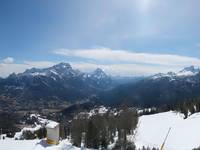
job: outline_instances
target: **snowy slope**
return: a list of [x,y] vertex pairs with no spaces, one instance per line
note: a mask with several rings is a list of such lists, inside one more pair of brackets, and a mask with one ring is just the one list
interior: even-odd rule
[[139,118],[139,122],[137,131],[136,136],[136,144],[137,148],[142,147],[143,145],[147,146],[160,148],[161,145],[167,133],[169,128],[172,127],[171,131],[167,140],[165,146],[164,150],[191,150],[196,147],[200,146],[200,136],[199,132],[200,126],[200,113],[197,113],[192,115],[188,118],[184,120],[182,114],[170,111],[168,112],[151,115],[146,115]]
[[[0,140],[0,149],[3,150],[80,150],[80,148],[73,146],[72,145],[68,140],[65,140],[61,141],[59,145],[55,145],[51,146],[46,144],[45,140],[18,140],[10,139],[6,139],[4,140]],[[87,150],[89,150],[88,148]]]
[[[23,131],[29,131],[33,132],[38,130],[43,126],[52,126],[57,125],[57,123],[53,121],[46,119],[41,118],[40,115],[31,114],[30,117],[30,118],[34,117],[37,118],[39,124],[35,123],[35,127],[26,127],[21,130],[21,131],[16,133],[14,137],[15,138],[7,138],[4,134],[5,139],[3,140],[0,139],[0,150],[80,150],[80,148],[73,146],[68,139],[63,140],[57,145],[49,145],[46,143],[46,139],[41,139],[43,140],[38,139],[32,140],[20,140],[18,139],[23,139],[22,136]],[[17,139],[19,140],[14,140]]]
[[[167,140],[165,144],[164,150],[191,150],[200,146],[200,136],[199,132],[200,126],[200,113],[193,114],[186,119],[183,119],[183,114],[178,113],[170,111],[168,112],[160,113],[152,115],[145,115],[140,117],[138,127],[136,131],[136,136],[131,140],[134,140],[137,148],[141,148],[145,146],[160,148],[161,144],[162,144],[165,137],[169,128],[172,128]],[[5,150],[79,150],[81,149],[74,146],[67,140],[68,139],[60,141],[59,145],[54,146],[50,146],[45,143],[45,140],[16,140],[8,138],[4,140],[0,140],[0,149]]]

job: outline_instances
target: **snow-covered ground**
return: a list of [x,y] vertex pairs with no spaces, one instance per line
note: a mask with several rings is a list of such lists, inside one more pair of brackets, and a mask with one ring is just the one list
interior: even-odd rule
[[0,140],[0,149],[3,150],[80,150],[80,148],[73,146],[72,145],[68,140],[64,140],[62,141],[57,145],[55,145],[51,146],[46,144],[45,140],[20,140],[8,139],[8,138],[4,140]]
[[[35,121],[35,123],[34,127],[27,127],[23,128],[20,132],[15,133],[15,134],[14,138],[7,138],[6,135],[2,135],[6,138],[4,140],[0,140],[0,150],[80,150],[80,148],[76,147],[71,144],[69,140],[65,139],[65,140],[60,141],[58,145],[49,145],[46,143],[46,139],[41,139],[43,140],[38,139],[32,140],[20,140],[18,139],[23,139],[22,137],[23,131],[29,131],[33,132],[39,130],[42,126],[46,126],[51,127],[57,125],[57,123],[51,120],[41,118],[40,115],[31,114],[30,117],[30,118],[35,117],[38,119],[39,123],[38,125]],[[87,150],[89,150],[88,148]],[[17,139],[19,140],[16,140]]]
[[[161,144],[162,144],[169,129],[171,126],[171,131],[165,144],[164,150],[191,150],[200,146],[200,136],[199,132],[200,126],[200,113],[193,114],[186,119],[183,119],[183,114],[178,113],[170,111],[168,112],[160,113],[152,115],[145,115],[140,117],[139,120],[138,127],[135,133],[137,135],[131,140],[134,140],[137,148],[141,148],[142,146],[146,146],[160,148]],[[46,144],[45,140],[14,140],[14,138],[10,139],[9,137],[4,140],[0,140],[0,150],[79,150],[81,149],[74,146],[67,140],[62,140],[58,145],[50,146]]]
[[[15,138],[7,138],[4,134],[5,139],[4,140],[0,140],[0,150],[80,150],[80,148],[73,146],[67,139],[60,141],[61,142],[57,145],[49,145],[46,143],[46,139],[41,139],[43,140],[38,139],[32,140],[20,140],[18,139],[23,139],[22,136],[23,131],[29,131],[33,132],[38,130],[43,126],[52,126],[57,125],[57,123],[53,121],[46,119],[41,118],[39,115],[32,114],[31,113],[30,118],[34,117],[38,119],[39,123],[38,125],[35,121],[35,123],[34,127],[26,127],[21,130],[21,131],[16,133],[14,137]],[[17,139],[19,140],[16,140]]]
[[199,132],[200,128],[200,113],[197,113],[192,115],[186,119],[183,119],[183,114],[177,113],[171,111],[152,115],[145,115],[139,118],[139,122],[138,127],[136,134],[136,144],[137,148],[144,146],[142,145],[153,147],[160,148],[161,144],[162,144],[169,129],[171,126],[171,131],[165,144],[164,150],[191,150],[200,146],[200,136]]

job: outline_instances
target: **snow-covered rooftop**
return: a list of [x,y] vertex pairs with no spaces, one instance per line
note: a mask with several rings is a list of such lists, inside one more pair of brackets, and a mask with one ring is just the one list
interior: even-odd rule
[[60,124],[58,122],[52,121],[48,121],[47,125],[46,123],[46,128],[54,128],[58,126]]

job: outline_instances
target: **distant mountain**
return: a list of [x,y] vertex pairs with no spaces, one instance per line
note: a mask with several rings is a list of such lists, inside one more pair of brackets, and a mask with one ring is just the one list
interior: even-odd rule
[[193,66],[189,66],[191,67],[187,67],[180,71],[175,75],[180,76],[192,76],[198,74],[200,72],[200,68],[196,68]]
[[170,72],[165,74],[161,73],[147,77],[112,77],[106,74],[102,69],[98,68],[94,71],[90,73],[86,73],[73,69],[69,63],[60,63],[49,68],[39,69],[35,68],[29,69],[22,73],[16,74],[14,73],[4,79],[0,79],[0,109],[16,110],[27,109],[40,109],[63,105],[63,102],[71,102],[94,101],[101,103],[112,105],[117,105],[125,101],[138,106],[153,106],[172,103],[175,101],[182,100],[186,98],[200,97],[200,69],[192,66],[184,68],[184,69],[178,72]]
[[187,67],[180,71],[176,73],[174,72],[168,72],[167,74],[161,73],[156,74],[150,77],[150,78],[155,79],[159,79],[165,77],[172,79],[172,80],[176,78],[177,77],[182,77],[193,76],[199,73],[200,72],[200,68],[196,68],[193,66],[189,66],[191,67]]
[[192,66],[190,67],[184,68],[184,69],[176,73],[170,72],[166,74],[164,74],[160,73],[149,77],[147,77],[135,83],[130,83],[123,85],[117,87],[109,91],[107,91],[103,94],[101,99],[106,103],[111,104],[119,104],[123,102],[123,101],[127,101],[135,105],[144,106],[152,106],[172,103],[176,101],[183,100],[187,98],[200,97],[200,70]]
[[56,65],[55,65],[49,68],[41,69],[34,68],[30,69],[28,69],[23,73],[17,75],[20,76],[41,76],[52,77],[52,79],[61,78],[59,79],[65,78],[69,78],[82,75],[84,73],[81,73],[81,72],[77,70],[73,70],[71,66],[69,65],[71,64],[65,63],[61,63]]
[[25,106],[30,107],[34,106],[33,104],[37,103],[36,107],[44,105],[49,102],[54,102],[58,103],[62,101],[68,101],[72,102],[76,101],[80,101],[88,99],[95,99],[100,91],[104,91],[110,89],[112,86],[112,79],[107,75],[100,69],[96,69],[93,73],[84,73],[78,70],[74,70],[68,63],[61,63],[51,67],[43,69],[39,69],[35,68],[29,69],[22,73],[16,74],[12,74],[8,77],[4,79],[0,79],[0,102],[6,99],[8,101],[12,101],[15,103],[12,105]]
[[121,85],[126,84],[135,83],[145,78],[144,76],[135,76],[137,77],[133,76],[112,76],[112,81],[114,85]]
[[109,87],[110,89],[112,86],[112,81],[111,77],[106,74],[102,69],[98,68],[93,72],[85,75],[86,77],[86,81],[87,83],[95,88],[106,89]]

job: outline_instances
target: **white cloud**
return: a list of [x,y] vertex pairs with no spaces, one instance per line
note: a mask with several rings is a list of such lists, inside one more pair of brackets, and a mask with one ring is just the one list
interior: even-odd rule
[[56,63],[48,61],[25,61],[22,63],[4,63],[6,62],[0,63],[0,77],[7,77],[9,74],[14,73],[21,73],[25,71],[27,69],[34,68],[32,67],[40,68],[44,68],[52,66],[55,64],[56,64]]
[[111,63],[115,64],[118,63],[135,64],[139,64],[158,65],[172,67],[183,67],[191,65],[199,66],[200,62],[200,59],[194,57],[190,57],[178,55],[166,54],[159,54],[141,53],[131,52],[124,50],[114,50],[107,48],[101,48],[97,49],[77,49],[73,50],[63,49],[59,49],[54,51],[55,54],[64,55],[70,57],[75,57],[102,62],[107,63]]
[[14,58],[10,57],[6,57],[8,58],[3,59],[3,63],[8,64],[10,64],[14,62]]
[[25,64],[29,66],[39,68],[43,68],[50,67],[56,64],[55,62],[47,61],[24,61],[24,65]]
[[10,74],[14,72],[17,73],[23,72],[25,69],[29,68],[29,66],[24,64],[7,64],[3,63],[1,64],[0,65],[0,77],[6,77]]
[[96,68],[100,68],[104,70],[107,73],[111,75],[118,76],[145,76],[154,74],[160,72],[166,73],[170,71],[175,71],[175,72],[181,69],[182,68],[173,67],[169,68],[162,66],[151,66],[139,64],[103,64],[87,63],[80,62],[76,63],[71,63],[73,68],[75,68],[79,69],[83,71],[90,72],[96,69]]
[[199,66],[200,62],[200,59],[194,57],[190,57],[178,55],[166,54],[160,54],[140,53],[132,52],[124,50],[114,50],[107,48],[96,48],[92,49],[74,49],[76,50],[62,49],[54,50],[53,53],[66,56],[70,58],[81,58],[83,62],[71,62],[72,66],[78,69],[85,71],[91,71],[98,67],[103,69],[108,73],[114,75],[132,76],[135,75],[149,75],[161,72],[165,73],[171,71],[178,71],[183,68],[191,65],[198,66]]
[[[55,54],[62,55],[69,57],[71,61],[64,61],[71,64],[73,68],[79,69],[82,71],[90,72],[97,68],[101,68],[107,73],[113,75],[132,76],[149,75],[161,72],[165,73],[169,71],[178,71],[183,68],[192,65],[199,66],[200,62],[200,59],[193,57],[189,57],[177,55],[165,54],[160,54],[140,53],[132,52],[124,50],[114,50],[107,48],[95,48],[93,49],[77,49],[73,50],[63,49],[59,49],[54,51]],[[0,76],[5,77],[14,72],[17,73],[23,72],[26,69],[34,67],[39,68],[44,68],[49,67],[54,65],[59,62],[45,61],[25,61],[21,64],[11,63],[0,63]],[[82,59],[76,59],[80,57]]]
[[[100,68],[104,70],[107,73],[111,75],[131,76],[151,75],[152,74],[160,72],[177,71],[182,68],[173,67],[159,66],[152,66],[140,64],[122,64],[118,63],[114,64],[98,64],[94,63],[78,62],[70,62],[73,68],[78,69],[85,72],[90,72],[96,69],[96,68]],[[42,61],[25,61],[24,63],[18,64],[3,64],[5,63],[0,64],[0,76],[2,77],[6,77],[13,72],[18,73],[24,72],[27,69],[29,69],[33,67],[40,68],[44,68],[49,67],[55,64],[56,64],[56,62]]]

